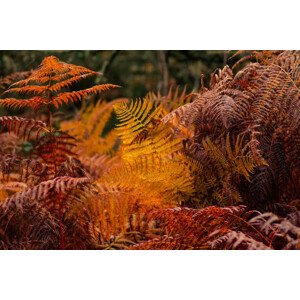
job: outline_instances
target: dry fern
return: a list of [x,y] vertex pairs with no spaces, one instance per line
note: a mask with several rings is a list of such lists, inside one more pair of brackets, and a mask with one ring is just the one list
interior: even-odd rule
[[[94,104],[84,105],[75,118],[61,123],[61,131],[54,129],[50,106],[57,108],[64,104],[77,101],[117,86],[111,85],[99,85],[79,91],[70,90],[73,85],[98,74],[86,68],[63,63],[54,57],[45,58],[39,68],[31,72],[28,77],[11,84],[0,100],[0,105],[9,108],[30,108],[47,114],[48,122],[9,116],[0,118],[1,127],[9,132],[0,136],[2,149],[0,164],[1,173],[0,196],[0,248],[7,249],[233,249],[299,249],[300,240],[298,203],[300,198],[299,177],[300,173],[299,80],[299,51],[253,51],[236,54],[245,56],[232,68],[226,66],[212,74],[209,85],[205,88],[203,80],[201,90],[195,94],[179,93],[179,89],[171,89],[166,96],[150,93],[143,99],[134,100],[118,99],[110,102],[98,101]],[[21,142],[16,142],[16,135],[29,141],[33,149],[24,155]],[[110,129],[115,121],[114,113],[117,119],[117,128]]]
[[62,62],[52,55],[44,59],[38,69],[34,70],[28,78],[19,81],[12,84],[10,88],[4,92],[4,95],[19,95],[22,99],[12,98],[5,98],[0,100],[0,105],[10,108],[19,108],[26,107],[34,109],[39,109],[44,106],[54,105],[57,108],[63,104],[70,102],[80,101],[90,95],[109,90],[118,86],[110,84],[97,85],[87,89],[77,91],[65,92],[64,89],[69,88],[75,83],[79,82],[88,77],[97,75],[97,72],[95,72],[86,68]]
[[[128,248],[137,250],[156,249],[166,250],[183,249],[227,249],[260,250],[283,249],[299,249],[299,228],[296,224],[299,220],[299,214],[290,218],[281,218],[271,213],[262,214],[256,211],[247,211],[246,206],[241,206],[221,208],[212,206],[200,210],[184,208],[167,209],[154,211],[148,214],[148,218],[157,222],[158,226],[163,229],[162,235]],[[290,220],[293,220],[293,225]]]
[[253,208],[265,211],[272,210],[277,213],[283,214],[276,203],[284,204],[300,197],[300,190],[295,181],[295,175],[300,166],[299,140],[299,86],[300,62],[299,51],[274,52],[253,52],[253,56],[244,58],[244,62],[254,57],[257,62],[248,64],[236,74],[227,66],[212,75],[210,84],[208,89],[202,89],[193,102],[183,105],[164,117],[162,123],[171,122],[176,118],[179,125],[193,131],[192,136],[185,141],[187,155],[198,161],[203,161],[203,144],[207,138],[216,145],[221,152],[225,153],[228,147],[226,141],[228,134],[231,141],[238,136],[243,137],[242,149],[248,144],[251,156],[255,163],[249,182],[241,183],[230,188],[234,193],[239,192],[246,203]]

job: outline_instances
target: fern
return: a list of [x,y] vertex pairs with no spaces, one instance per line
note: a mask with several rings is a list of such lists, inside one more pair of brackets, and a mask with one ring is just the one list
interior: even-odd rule
[[[9,108],[30,108],[36,110],[46,109],[47,122],[17,117],[4,116],[0,118],[0,125],[10,133],[18,135],[30,140],[33,150],[28,153],[29,158],[23,158],[21,149],[18,154],[14,148],[12,153],[3,153],[0,163],[3,177],[1,210],[4,212],[4,216],[8,216],[12,213],[19,215],[27,215],[27,207],[35,207],[33,213],[40,213],[56,220],[55,227],[59,229],[55,234],[56,241],[51,241],[51,247],[64,249],[69,242],[65,235],[67,231],[66,226],[65,214],[73,205],[67,200],[74,190],[81,190],[85,184],[89,183],[90,179],[83,165],[74,158],[75,154],[72,150],[76,148],[75,139],[66,133],[56,130],[53,126],[52,121],[51,105],[57,108],[64,103],[79,101],[88,96],[107,90],[116,86],[108,84],[94,86],[87,89],[76,91],[67,91],[74,83],[78,83],[85,78],[97,75],[97,73],[85,68],[61,62],[56,57],[46,57],[38,68],[32,71],[27,78],[14,83],[3,94],[5,98],[0,100],[0,105]],[[39,233],[35,230],[36,238],[40,239]],[[10,240],[5,247],[11,247]],[[34,243],[32,240],[32,244],[25,247],[32,247]],[[98,132],[104,129],[98,127]],[[30,240],[34,238],[30,233]],[[50,245],[47,241],[44,245]],[[12,178],[15,183],[11,182]]]
[[[101,171],[100,176],[96,180],[93,193],[82,197],[77,206],[70,210],[68,214],[69,219],[77,218],[84,207],[88,212],[87,218],[80,217],[80,228],[87,228],[91,233],[90,240],[93,246],[99,249],[126,248],[132,243],[142,240],[147,236],[153,236],[152,229],[145,227],[144,214],[155,207],[171,207],[180,203],[185,199],[194,196],[194,183],[191,173],[193,166],[179,150],[182,149],[181,139],[173,140],[172,126],[159,123],[160,108],[145,99],[128,104],[124,102],[118,102],[114,105],[116,113],[120,123],[116,130],[121,139],[121,149],[115,153],[113,159],[99,156],[92,159]],[[96,128],[97,125],[90,123],[90,119],[86,121],[84,113],[79,121],[86,124],[91,124],[91,128]],[[82,137],[83,133],[79,125],[76,130],[78,137]],[[88,158],[81,157],[85,165]],[[140,135],[147,131],[145,136]],[[97,115],[95,111],[95,120]]]
[[80,110],[77,116],[77,120],[65,121],[61,123],[61,129],[75,138],[77,142],[75,152],[81,156],[85,156],[110,155],[117,149],[117,140],[118,138],[114,130],[110,130],[109,132],[105,132],[107,124],[112,119],[113,105],[125,100],[117,99],[108,103],[100,101],[95,104],[84,107]]
[[296,225],[299,218],[295,215],[290,218],[281,218],[271,213],[262,214],[256,211],[247,211],[246,206],[239,206],[222,208],[211,206],[200,210],[183,208],[156,210],[148,214],[148,218],[156,220],[163,229],[162,235],[133,246],[128,249],[139,249],[143,250],[150,249],[172,250],[177,249],[230,249],[259,250],[282,249],[299,249],[299,227]]
[[[169,122],[177,118],[178,126],[182,126],[193,132],[185,142],[185,152],[193,159],[202,161],[206,157],[203,152],[203,141],[209,140],[217,146],[224,156],[227,151],[226,140],[228,135],[231,142],[237,136],[243,137],[241,149],[247,146],[248,155],[243,155],[237,164],[241,167],[239,170],[249,182],[245,183],[239,182],[228,189],[241,194],[245,202],[251,207],[265,211],[279,206],[275,203],[287,204],[286,195],[290,201],[299,198],[300,191],[293,182],[292,175],[299,167],[299,88],[299,51],[267,51],[259,52],[255,51],[241,60],[240,64],[254,58],[255,63],[249,63],[236,74],[227,66],[212,74],[209,88],[201,90],[193,102],[185,104],[162,118],[161,123]],[[223,179],[216,177],[207,180],[216,182]],[[212,193],[208,191],[205,197],[210,198]],[[218,155],[219,160],[225,162],[224,158]],[[228,176],[233,177],[233,173],[229,171]],[[222,193],[218,198],[223,198]],[[273,210],[277,213],[281,212]]]
[[11,173],[18,174],[18,181],[32,184],[37,183],[43,179],[51,175],[51,173],[47,166],[43,164],[43,163],[36,159],[30,158],[24,158],[20,156],[5,153],[1,153],[0,170],[2,171],[3,179],[8,182],[11,177]]
[[82,178],[60,177],[55,178],[55,179],[40,183],[40,184],[26,190],[22,192],[14,194],[14,195],[6,200],[2,205],[5,210],[9,209],[13,206],[20,207],[21,209],[23,202],[29,199],[33,201],[35,200],[41,201],[48,197],[50,193],[54,192],[55,193],[65,193],[69,190],[74,188],[81,184],[85,184],[91,181],[87,178]]
[[14,83],[23,79],[31,75],[31,71],[25,71],[23,72],[16,72],[0,78],[0,90],[3,91],[5,90]]
[[[185,89],[180,93],[178,88],[170,89],[166,96],[149,92],[145,98],[136,100],[118,99],[108,102],[84,103],[73,121],[64,115],[61,123],[50,111],[65,104],[78,101],[117,86],[111,85],[100,85],[77,91],[71,90],[75,84],[99,74],[86,68],[64,63],[53,57],[45,58],[39,68],[29,73],[27,78],[12,79],[0,102],[5,108],[31,108],[35,114],[46,114],[46,120],[39,115],[33,119],[7,116],[0,118],[1,129],[7,132],[0,135],[1,150],[0,169],[1,173],[0,194],[0,248],[7,249],[293,249],[299,249],[299,187],[300,152],[299,99],[299,51],[253,51],[236,53],[242,57],[236,66],[216,70],[206,87],[202,76],[202,88],[196,93],[188,94]],[[24,150],[23,140],[27,140],[33,150]],[[53,120],[60,124],[61,131],[55,128]],[[117,117],[116,128],[111,129],[115,122]]]
[[27,119],[14,116],[2,116],[4,117],[0,117],[0,124],[5,128],[7,128],[8,132],[12,132],[16,134],[17,135],[22,135],[24,139],[29,138],[30,134],[34,131],[36,131],[36,134],[35,139],[39,138],[40,134],[44,133],[48,131],[46,123],[32,119]]
[[209,243],[211,240],[210,233],[214,232],[218,229],[220,236],[223,233],[227,233],[232,228],[236,228],[239,224],[241,219],[245,213],[245,207],[243,206],[220,208],[211,206],[201,210],[186,208],[178,208],[158,210],[152,212],[147,216],[151,219],[156,220],[164,230],[161,237],[155,238],[140,244],[132,247],[131,249],[139,249],[143,250],[150,249],[172,250],[195,249],[210,249]]
[[242,232],[230,231],[228,233],[221,237],[215,240],[210,243],[212,249],[220,249],[225,246],[225,249],[230,249],[234,250],[238,249],[251,250],[270,250],[272,249],[263,243],[264,242],[257,241],[253,238],[248,236]]
[[129,106],[125,103],[116,104],[114,107],[118,118],[120,122],[117,129],[119,135],[122,141],[123,149],[123,154],[126,159],[130,161],[141,155],[155,154],[158,155],[168,155],[182,149],[181,139],[172,139],[172,127],[168,124],[160,124],[159,119],[162,113],[160,105],[156,106],[154,102],[149,102],[146,100],[137,100],[135,103],[133,100]]
[[0,249],[40,250],[45,249],[56,249],[59,242],[59,227],[58,220],[37,202],[24,202],[21,210],[9,210],[3,211],[3,206],[0,207],[1,215],[1,223],[6,225],[1,227],[0,234]]
[[68,155],[72,156],[74,154],[70,149],[76,145],[73,142],[74,138],[65,133],[59,132],[54,133],[56,134],[51,134],[45,135],[40,138],[36,142],[35,150],[36,155],[42,158],[44,162],[57,168],[58,165],[66,161]]
[[[21,99],[13,98],[5,98],[0,100],[0,105],[10,108],[17,108],[28,107],[34,109],[40,109],[44,106],[54,105],[57,108],[63,104],[70,102],[80,101],[90,95],[105,91],[118,86],[110,84],[97,85],[87,89],[69,92],[64,92],[64,89],[69,87],[78,82],[88,77],[97,75],[97,73],[86,68],[62,62],[52,55],[44,59],[38,69],[33,71],[30,76],[26,79],[21,80],[13,84],[4,94],[9,95],[16,94],[22,97]],[[25,99],[24,96],[28,96]]]
[[[227,234],[210,243],[213,248],[221,249],[224,247],[227,249],[255,249],[259,250],[272,249],[299,249],[300,243],[300,231],[299,227],[295,225],[287,218],[281,218],[274,214],[269,213],[259,214],[247,221],[248,230],[246,233],[233,231],[228,232]],[[298,218],[290,219],[295,223],[297,222]]]
[[170,87],[170,88],[167,94],[163,96],[160,92],[156,93],[152,92],[149,92],[146,96],[147,101],[152,102],[160,103],[165,111],[168,112],[173,110],[183,105],[191,102],[193,97],[196,94],[188,94],[187,91],[186,87],[183,88],[181,92],[180,93],[179,87],[173,88],[175,87]]
[[151,123],[153,119],[160,117],[161,111],[161,106],[155,107],[155,103],[144,100],[139,99],[136,101],[132,101],[128,107],[127,102],[122,102],[114,106],[115,111],[120,122],[119,129],[119,134],[124,144],[130,144],[132,141],[132,135],[136,136],[144,130],[148,128]]

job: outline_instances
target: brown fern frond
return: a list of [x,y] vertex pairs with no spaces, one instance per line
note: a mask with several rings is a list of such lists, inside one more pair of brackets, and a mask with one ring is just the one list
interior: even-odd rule
[[58,220],[37,202],[33,201],[34,202],[24,202],[21,209],[17,211],[15,210],[4,210],[5,206],[1,205],[0,210],[1,214],[0,225],[0,232],[4,234],[0,236],[1,244],[1,249],[43,249],[53,249],[58,248],[59,241]]
[[233,231],[229,231],[228,233],[210,243],[211,248],[214,249],[230,249],[235,250],[239,249],[246,250],[272,250],[272,248],[267,246],[262,242],[258,241],[253,238],[248,236],[242,232]]
[[[299,249],[300,245],[300,230],[299,226],[295,225],[295,218],[283,218],[271,213],[256,213],[256,216],[244,220],[246,227],[243,229],[235,230],[231,231],[209,243],[213,249],[244,249],[255,250],[278,249]],[[294,224],[290,222],[293,220]],[[214,232],[210,235],[213,236]]]
[[300,249],[300,228],[292,223],[286,218],[281,218],[274,214],[270,213],[264,213],[253,218],[248,222],[253,226],[257,228],[264,234],[268,236],[271,240],[274,247],[278,247],[278,242],[285,243],[284,247],[280,246],[285,249]]
[[5,153],[15,154],[20,152],[21,150],[22,144],[19,138],[19,137],[12,133],[4,132],[6,133],[0,133],[0,143],[1,151]]
[[241,50],[239,51],[238,51],[229,58],[230,59],[231,59],[239,55],[243,55],[242,56],[233,66],[232,69],[234,69],[240,65],[244,62],[251,61],[253,60],[257,62],[264,63],[277,55],[282,53],[284,51],[280,50],[267,50],[257,51],[253,50],[251,51]]
[[47,165],[43,164],[39,160],[31,158],[24,158],[16,155],[1,153],[0,168],[2,172],[3,178],[5,181],[9,181],[11,174],[18,174],[19,178],[18,181],[23,181],[27,183],[31,183],[38,182],[48,177],[51,173]]
[[212,73],[209,85],[210,89],[216,88],[215,89],[217,92],[221,87],[221,89],[229,83],[233,78],[233,73],[231,69],[227,65],[222,69],[218,69],[213,73]]
[[3,184],[0,184],[0,188],[1,190],[5,190],[15,192],[19,192],[24,190],[28,187],[27,184],[26,184],[22,182],[11,181]]
[[90,183],[90,179],[85,177],[83,178],[74,178],[66,176],[62,177],[57,177],[54,179],[43,182],[31,188],[29,188],[24,191],[15,194],[9,198],[4,202],[1,203],[1,208],[5,211],[12,210],[13,208],[17,208],[22,209],[24,202],[29,201],[42,201],[48,197],[52,193],[61,194],[65,194],[70,190],[78,187],[85,184]]
[[[229,172],[225,178],[218,175],[208,176],[206,181],[215,182],[213,185],[209,184],[206,197],[211,200],[215,183],[226,181],[236,182],[232,188],[240,193],[245,202],[250,206],[265,211],[276,207],[278,202],[285,204],[290,200],[299,198],[300,192],[295,175],[300,166],[299,159],[299,126],[300,114],[299,97],[300,55],[299,51],[263,51],[254,53],[255,63],[248,63],[236,75],[227,67],[213,74],[209,90],[203,91],[190,103],[184,105],[163,117],[161,121],[163,123],[177,118],[179,126],[183,126],[193,133],[184,141],[186,153],[194,159],[204,161],[207,156],[203,152],[203,142],[208,138],[217,145],[221,151],[226,151],[226,138],[228,134],[231,143],[239,136],[243,137],[243,147],[247,145],[249,155],[256,164],[248,176],[249,182],[245,183],[233,178],[233,173]],[[264,166],[258,162],[267,162],[268,167]],[[207,163],[206,167],[212,164]]]

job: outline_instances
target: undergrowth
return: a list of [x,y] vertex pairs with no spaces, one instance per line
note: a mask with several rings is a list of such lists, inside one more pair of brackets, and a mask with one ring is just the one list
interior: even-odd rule
[[[243,56],[239,62],[231,67],[227,66],[213,73],[209,85],[205,86],[203,80],[200,90],[192,93],[172,87],[166,95],[150,92],[142,99],[129,99],[121,98],[108,102],[96,95],[119,86],[111,84],[94,85],[87,89],[75,90],[76,84],[100,74],[86,68],[61,62],[55,57],[46,57],[37,69],[10,75],[0,80],[1,96],[0,105],[11,113],[0,118],[1,129],[0,241],[0,249],[300,249],[300,219],[299,210],[300,188],[300,156],[299,51],[253,51],[236,53]],[[55,111],[79,100],[83,103],[74,116],[70,118]]]

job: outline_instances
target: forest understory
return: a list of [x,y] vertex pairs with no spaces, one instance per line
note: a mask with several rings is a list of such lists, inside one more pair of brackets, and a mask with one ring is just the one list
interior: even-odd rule
[[[200,89],[192,92],[178,86],[171,86],[168,93],[151,91],[142,99],[117,98],[106,102],[105,97],[120,87],[112,83],[94,84],[92,80],[97,77],[98,73],[82,66],[65,63],[52,56],[45,57],[37,69],[16,73],[0,78],[0,106],[4,115],[0,117],[0,176],[0,249],[125,249],[130,250],[239,249],[260,250],[283,249],[300,249],[300,51],[240,51],[233,55],[240,58],[237,62],[212,72],[208,85],[202,76]],[[65,108],[71,105],[76,107],[75,115],[66,112]]]

